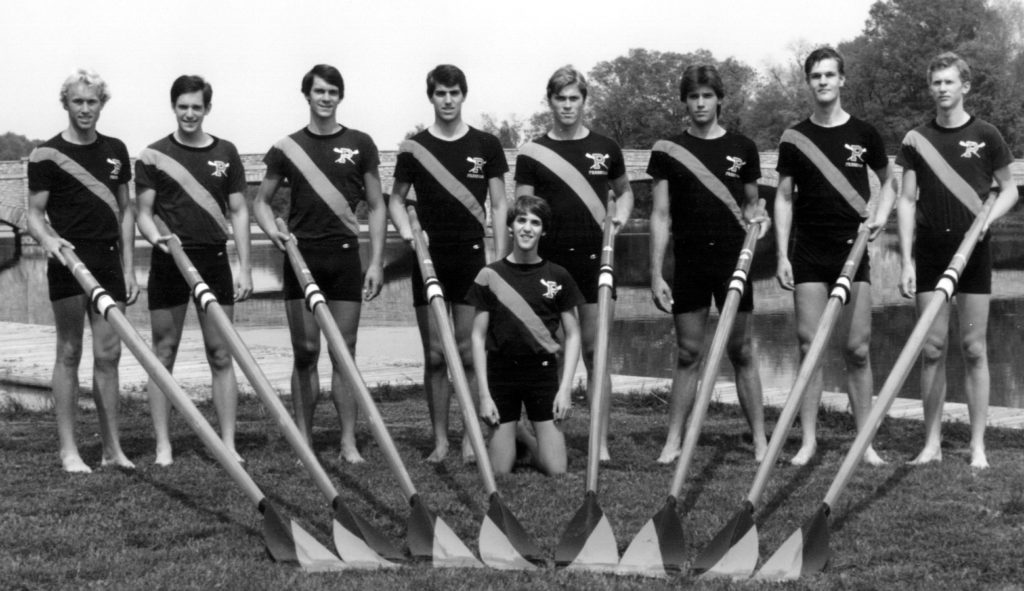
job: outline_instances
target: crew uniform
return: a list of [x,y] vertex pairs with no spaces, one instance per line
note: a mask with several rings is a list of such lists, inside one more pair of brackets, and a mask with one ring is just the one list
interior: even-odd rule
[[[675,265],[673,287],[673,314],[688,313],[707,307],[709,295],[713,296],[715,304],[721,309],[745,236],[745,230],[729,207],[689,168],[667,151],[672,145],[658,141],[652,151],[647,171],[654,179],[668,181]],[[684,148],[727,188],[737,207],[742,210],[746,200],[745,185],[760,179],[760,161],[756,145],[744,136],[728,131],[719,138],[705,139],[684,133],[672,139],[671,143]],[[753,290],[751,285],[742,295],[739,310],[745,312],[753,311]]]
[[[777,170],[780,176],[792,176],[795,186],[790,258],[795,283],[833,283],[838,277],[851,248],[863,218],[814,164],[792,143],[784,141],[780,144]],[[868,169],[878,170],[888,166],[883,139],[870,124],[851,116],[847,122],[835,127],[821,127],[807,119],[791,128],[807,137],[843,175],[853,188],[867,201],[870,191]],[[870,282],[869,256],[866,252],[852,280]]]
[[[417,134],[401,145],[394,173],[395,182],[412,184],[416,198],[408,200],[415,206],[421,227],[428,233],[434,269],[449,301],[466,305],[465,295],[477,274],[486,262],[484,242],[485,229],[480,219],[439,180],[432,168],[416,157],[420,150],[424,150],[469,193],[479,206],[478,214],[483,214],[490,179],[502,177],[509,169],[500,141],[491,134],[469,127],[468,133],[455,140],[448,141],[436,137],[425,130]],[[421,271],[416,264],[412,278],[414,306],[425,306],[427,302]]]
[[[954,128],[942,128],[934,120],[915,129],[905,137],[898,151],[896,163],[916,173],[919,195],[916,205],[916,239],[913,246],[918,292],[934,291],[940,277],[947,267],[975,216],[947,187],[943,180],[944,172],[937,172],[919,152],[921,137],[935,148],[946,164],[966,182],[982,202],[989,198],[995,171],[1013,162],[1013,156],[998,130],[988,122],[972,117],[964,125]],[[975,248],[960,277],[957,288],[959,293],[990,294],[992,265],[990,240],[987,235]]]
[[[267,178],[280,178],[289,180],[291,193],[287,222],[289,230],[298,240],[298,247],[312,274],[314,280],[329,300],[361,302],[362,270],[359,254],[359,231],[354,212],[359,202],[366,200],[364,174],[377,168],[379,161],[378,149],[366,133],[344,127],[330,135],[317,135],[305,127],[274,144],[264,157]],[[284,299],[303,299],[303,292],[289,260],[284,257]]]
[[[555,140],[545,135],[524,146],[517,157],[515,179],[517,183],[531,185],[535,195],[546,200],[552,209],[552,223],[539,247],[539,255],[561,265],[572,275],[587,303],[597,303],[598,282],[603,234],[602,222],[606,214],[606,204],[611,188],[611,181],[625,175],[625,167],[621,149],[614,141],[591,130],[585,138],[574,140]],[[595,211],[591,210],[571,182],[571,177],[577,174],[583,175],[592,199],[596,198]],[[557,157],[553,171],[552,162],[531,155],[530,143],[553,151]],[[572,171],[557,170],[565,165]]]
[[553,402],[559,386],[557,354],[562,348],[555,335],[561,324],[561,314],[583,303],[584,299],[570,274],[561,266],[546,260],[532,264],[516,264],[504,258],[482,268],[465,298],[478,309],[489,312],[489,322],[486,340],[487,362],[487,382],[502,423],[519,421],[521,407],[525,405],[528,419],[534,422],[553,420]]
[[[28,163],[28,187],[31,192],[48,191],[46,214],[56,233],[73,244],[76,253],[100,284],[117,302],[125,302],[127,298],[120,252],[120,216],[116,199],[118,187],[131,180],[131,165],[126,147],[120,140],[99,134],[95,142],[87,145],[72,144],[58,134],[32,151]],[[55,301],[84,293],[70,271],[63,265],[51,258],[47,267],[50,300]]]
[[[153,211],[180,240],[192,263],[222,305],[229,306],[234,304],[234,290],[232,274],[227,252],[228,229],[225,215],[228,209],[230,194],[244,193],[246,183],[243,165],[236,148],[231,142],[215,137],[210,145],[203,147],[183,146],[172,134],[148,146],[136,161],[136,193],[151,189],[155,191]],[[158,248],[153,248],[148,287],[149,310],[157,310],[175,307],[188,303],[190,290],[171,255]]]

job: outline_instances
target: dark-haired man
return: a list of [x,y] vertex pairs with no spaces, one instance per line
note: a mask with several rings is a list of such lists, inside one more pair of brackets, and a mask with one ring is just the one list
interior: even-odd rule
[[[246,299],[252,292],[249,247],[249,215],[244,196],[245,180],[243,165],[234,144],[205,132],[202,125],[212,106],[212,86],[199,76],[183,75],[175,80],[170,91],[171,104],[177,123],[177,130],[143,150],[136,163],[136,186],[139,232],[153,245],[148,290],[154,352],[165,367],[173,370],[191,291],[168,251],[166,243],[172,236],[159,232],[152,216],[157,215],[178,238],[196,269],[211,288],[229,318],[233,316],[234,303]],[[197,312],[212,376],[212,395],[224,444],[241,460],[235,449],[235,422],[238,392],[232,357],[225,340],[209,322],[204,311],[197,305]],[[156,438],[156,464],[166,466],[174,462],[169,432],[170,402],[151,379],[147,387]],[[233,236],[238,257],[239,273],[233,277],[226,246],[229,234]]]
[[[362,301],[376,297],[381,290],[386,213],[378,170],[379,158],[375,144],[367,134],[337,123],[337,109],[345,94],[342,74],[333,66],[322,64],[313,67],[302,79],[301,90],[309,108],[309,122],[305,127],[275,143],[263,159],[268,167],[254,204],[254,214],[260,226],[277,247],[283,250],[285,240],[294,238],[321,291],[350,351],[354,357]],[[313,314],[306,309],[303,292],[287,257],[284,261],[284,295],[294,357],[291,385],[296,421],[301,432],[312,444],[313,415],[320,393],[317,365],[320,353],[320,331]],[[331,394],[341,422],[341,459],[352,463],[363,462],[355,441],[356,401],[341,373],[338,361],[332,358]],[[289,234],[278,231],[270,201],[283,180],[290,183],[291,197],[287,215]],[[369,206],[370,257],[364,276],[359,255],[359,224],[354,211],[361,200]]]
[[[414,189],[417,216],[430,241],[431,258],[450,307],[462,363],[471,386],[475,387],[470,338],[475,308],[464,299],[477,274],[485,263],[486,203],[489,196],[496,259],[505,255],[507,242],[504,174],[509,170],[505,155],[498,138],[467,125],[462,118],[462,106],[468,91],[465,74],[456,66],[444,64],[432,69],[427,76],[427,95],[434,109],[434,124],[402,143],[395,170],[395,182],[388,208],[396,227],[406,240],[412,240],[405,200],[410,188]],[[413,272],[413,301],[424,351],[424,384],[433,431],[435,448],[426,461],[439,463],[448,453],[448,422],[451,388],[445,362],[441,337],[430,314],[420,271],[417,265]],[[464,461],[473,456],[468,437],[463,437],[462,452]]]
[[[813,99],[812,116],[784,132],[781,139],[778,164],[779,181],[774,208],[778,262],[777,278],[782,288],[793,291],[801,358],[806,354],[826,304],[830,286],[836,281],[860,226],[865,223],[875,234],[881,231],[895,199],[893,180],[881,135],[870,125],[844,111],[841,104],[841,90],[845,82],[844,63],[840,54],[828,46],[813,51],[804,62],[805,78]],[[848,395],[858,429],[870,411],[873,383],[870,361],[871,296],[869,259],[866,253],[854,277],[850,300],[844,310],[836,331],[846,362]],[[802,446],[790,463],[804,465],[816,454],[816,419],[822,391],[822,378],[820,369],[805,392],[801,410]],[[882,186],[876,204],[866,207],[870,196],[868,169],[875,172]],[[884,463],[871,446],[863,457],[870,464]]]

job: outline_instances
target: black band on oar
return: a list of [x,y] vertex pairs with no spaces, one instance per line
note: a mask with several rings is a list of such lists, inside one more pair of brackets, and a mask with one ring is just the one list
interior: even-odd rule
[[211,288],[204,282],[200,281],[192,287],[192,296],[194,301],[199,308],[204,311],[208,311],[209,306],[213,303],[217,303],[217,299]]

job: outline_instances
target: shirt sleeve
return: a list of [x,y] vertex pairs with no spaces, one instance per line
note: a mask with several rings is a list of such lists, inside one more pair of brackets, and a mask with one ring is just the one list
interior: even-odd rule
[[479,273],[465,296],[466,302],[478,309],[490,312],[494,310],[495,306],[495,300],[493,294],[487,285],[488,276],[492,271],[485,267]]
[[136,194],[148,189],[156,189],[156,182],[155,171],[149,166],[143,163],[142,158],[136,160],[135,167],[135,180]]
[[1013,162],[1014,158],[1007,144],[997,128],[990,126],[990,133],[992,137],[991,141],[993,148],[991,155],[991,159],[993,171],[1000,169],[1007,166]]
[[609,153],[612,160],[608,175],[609,180],[617,179],[626,174],[626,169],[623,154],[620,147],[613,142],[610,142]]
[[264,156],[263,161],[266,165],[266,176],[278,178],[288,178],[287,158],[281,150],[273,145]]
[[536,186],[536,162],[531,158],[518,154],[516,160],[516,164],[515,179],[516,183],[534,186]]
[[370,136],[364,134],[364,138],[362,142],[361,154],[362,158],[360,160],[361,164],[360,169],[361,174],[365,174],[375,169],[379,166],[380,162],[378,149]]
[[670,164],[668,161],[668,155],[663,152],[652,149],[646,170],[647,174],[656,179],[668,179],[670,175]]
[[585,299],[579,289],[572,277],[563,267],[560,271],[560,282],[564,288],[559,293],[557,303],[560,312],[565,312],[585,303]]
[[888,156],[886,155],[884,142],[879,132],[872,126],[868,125],[869,130],[867,145],[868,154],[867,163],[872,170],[878,170],[888,166]]
[[246,180],[244,166],[236,148],[233,145],[231,146],[228,171],[229,181],[228,185],[230,194],[236,193],[240,193],[244,194],[246,187]]
[[906,138],[904,138],[897,150],[895,163],[904,169],[909,170],[918,170],[916,150],[907,143]]
[[129,183],[132,179],[132,170],[130,157],[126,147],[122,141],[118,140],[114,149],[116,158],[121,161],[122,165],[119,172],[118,180],[119,184],[124,184]]
[[748,139],[745,139],[746,149],[746,153],[744,159],[745,163],[740,172],[740,178],[745,183],[756,182],[761,176],[760,162],[759,153],[754,143]]
[[55,166],[51,161],[47,160],[37,162],[30,156],[27,168],[28,184],[29,191],[49,191],[54,186]]
[[794,176],[798,165],[798,149],[792,144],[788,142],[784,142],[779,144],[779,154],[776,169],[780,176]]
[[485,178],[493,178],[500,177],[509,171],[509,167],[506,159],[504,150],[498,140],[489,134],[487,134],[487,148],[486,163],[484,169]]
[[416,161],[414,156],[408,152],[400,152],[397,156],[396,163],[393,175],[396,182],[407,183],[413,183],[416,178]]

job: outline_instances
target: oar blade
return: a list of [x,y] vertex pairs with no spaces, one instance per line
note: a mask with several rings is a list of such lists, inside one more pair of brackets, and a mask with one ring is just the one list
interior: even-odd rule
[[375,527],[363,518],[351,512],[338,496],[332,503],[334,508],[333,535],[335,547],[340,557],[349,565],[360,568],[394,567],[394,562],[403,561],[405,557],[401,551]]
[[829,508],[827,504],[823,504],[803,527],[792,534],[776,552],[768,559],[754,577],[760,580],[794,580],[805,574],[818,572],[824,568],[831,554],[828,545],[828,520]]
[[703,574],[710,577],[721,576],[736,578],[748,578],[753,572],[758,559],[758,540],[756,528],[753,519],[753,505],[747,500],[743,504],[695,559],[692,567],[695,574]]
[[601,572],[613,572],[617,567],[619,560],[616,542],[610,523],[599,506],[594,491],[587,491],[584,503],[571,520],[555,551],[555,564],[571,570],[581,570]]
[[290,525],[265,498],[260,504],[259,509],[263,515],[262,533],[267,551],[273,561],[286,563],[298,563],[296,548]]
[[296,556],[303,571],[308,572],[325,572],[345,570],[353,567],[341,561],[324,546],[292,520],[291,525],[291,532],[295,545]]
[[616,570],[617,575],[636,575],[652,577],[665,577],[682,571],[684,558],[684,535],[677,511],[677,500],[675,496],[669,496],[662,508],[649,520],[644,525],[635,537],[623,555]]
[[538,564],[543,565],[545,561],[539,548],[501,499],[497,492],[490,494],[489,509],[481,525],[479,545],[481,559],[487,566],[502,570],[535,570]]
[[407,538],[410,551],[414,559],[429,561],[436,567],[453,568],[482,567],[482,565],[448,525],[429,511],[417,493],[410,498],[410,504],[412,509],[409,521]]

